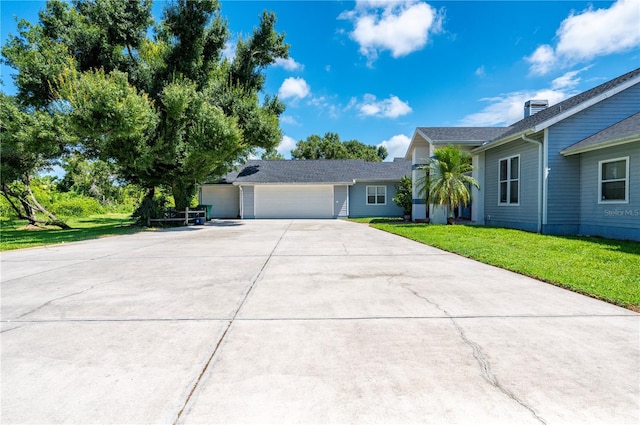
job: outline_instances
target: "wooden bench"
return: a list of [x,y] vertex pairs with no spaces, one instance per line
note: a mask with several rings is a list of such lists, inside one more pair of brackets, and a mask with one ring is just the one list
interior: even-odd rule
[[206,210],[192,210],[188,208],[183,211],[173,211],[169,210],[165,211],[163,218],[154,219],[148,218],[147,220],[147,224],[150,228],[152,223],[175,222],[182,222],[184,226],[189,225],[189,222],[195,222],[197,217],[203,217],[203,222],[206,221]]

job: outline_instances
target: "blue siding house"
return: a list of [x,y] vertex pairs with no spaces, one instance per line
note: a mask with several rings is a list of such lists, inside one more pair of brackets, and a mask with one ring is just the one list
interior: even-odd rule
[[[480,184],[480,190],[473,189],[470,218],[472,222],[551,234],[581,234],[640,241],[640,68],[549,107],[545,101],[530,101],[525,104],[525,118],[508,127],[475,128],[463,127],[417,127],[405,158],[411,161],[415,168],[426,161],[436,148],[447,145],[458,145],[472,153],[474,169],[473,174]],[[429,218],[433,221],[444,221],[445,213],[439,208],[425,205],[414,186],[413,219]],[[414,170],[414,181],[420,171]]]
[[200,186],[199,203],[213,205],[213,218],[335,218],[358,217],[400,217],[404,212],[391,200],[395,195],[397,185],[402,177],[411,174],[411,162],[398,158],[392,162],[366,162],[362,160],[250,160],[235,171],[228,174],[218,182]]

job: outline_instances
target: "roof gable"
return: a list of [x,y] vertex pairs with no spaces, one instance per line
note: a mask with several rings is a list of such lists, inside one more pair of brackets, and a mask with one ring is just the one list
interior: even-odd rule
[[508,130],[501,135],[486,143],[474,151],[481,151],[501,144],[509,141],[521,135],[538,132],[595,104],[634,85],[640,83],[640,68],[636,69],[593,88],[560,102],[521,120],[511,125]]
[[559,152],[566,156],[617,145],[636,141],[640,141],[640,111],[630,117],[615,124]]

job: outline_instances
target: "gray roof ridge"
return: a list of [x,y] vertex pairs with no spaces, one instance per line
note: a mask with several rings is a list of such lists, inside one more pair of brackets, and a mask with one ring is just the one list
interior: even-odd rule
[[253,183],[258,184],[281,183],[285,184],[310,183],[352,182],[357,179],[399,180],[401,176],[410,174],[411,166],[410,161],[367,162],[362,159],[329,159],[307,160],[269,160],[253,159],[247,161],[218,180],[218,183]]
[[562,113],[578,106],[599,95],[617,87],[639,75],[640,75],[640,68],[637,68],[622,75],[607,81],[597,86],[577,94],[530,116],[515,122],[509,126],[510,130],[488,142],[499,140],[535,126],[551,119]]
[[423,126],[416,129],[435,142],[458,142],[465,141],[470,142],[489,141],[509,130],[510,127],[494,126],[454,126],[450,127],[442,126],[427,127]]

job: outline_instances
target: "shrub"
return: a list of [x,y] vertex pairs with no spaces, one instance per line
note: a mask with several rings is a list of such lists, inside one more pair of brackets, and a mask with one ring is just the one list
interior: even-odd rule
[[396,194],[392,199],[399,207],[403,209],[404,215],[410,215],[412,211],[413,196],[412,195],[412,179],[406,176],[403,176],[400,181],[398,185],[396,185]]
[[80,195],[69,193],[56,195],[50,206],[50,211],[57,216],[68,217],[85,217],[96,214],[102,214],[105,212],[104,208],[96,199]]

